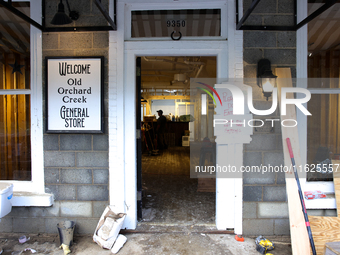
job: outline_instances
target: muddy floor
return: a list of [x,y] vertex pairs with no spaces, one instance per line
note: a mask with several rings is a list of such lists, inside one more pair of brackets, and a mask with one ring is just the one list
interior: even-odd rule
[[[238,255],[242,254],[249,255],[256,255],[260,254],[255,250],[254,237],[245,237],[245,242],[237,242],[232,234],[209,234],[203,231],[187,231],[165,232],[161,233],[158,230],[154,232],[148,230],[143,233],[124,233],[128,240],[118,254],[123,255],[139,254],[144,255],[189,255],[193,254],[218,255]],[[26,235],[31,239],[23,244],[18,243],[18,238],[23,234],[12,234],[0,233],[0,244],[3,250],[2,254],[7,255],[32,254],[31,251],[23,251],[28,248],[35,249],[36,254],[63,255],[63,251],[59,247],[59,239],[58,235]],[[92,236],[88,235],[86,236],[74,236],[74,243],[71,247],[72,254],[83,255],[97,255],[112,254],[110,250],[101,249],[97,244],[92,241]],[[271,241],[275,242],[276,248],[271,252],[276,255],[287,255],[291,254],[290,242],[288,237],[269,237]]]

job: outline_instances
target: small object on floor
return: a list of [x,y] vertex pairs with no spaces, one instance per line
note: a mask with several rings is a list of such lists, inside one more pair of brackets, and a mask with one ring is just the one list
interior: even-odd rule
[[115,254],[119,252],[119,251],[123,246],[126,243],[127,239],[124,235],[119,234],[111,250],[111,252]]
[[235,235],[235,240],[240,242],[244,242],[244,237],[243,239],[242,235]]
[[274,248],[274,243],[273,243],[261,235],[257,237],[255,241],[256,246],[256,250],[262,254],[266,254],[268,255],[267,251],[273,250]]
[[71,252],[68,245],[63,244],[58,248],[62,248],[64,252],[64,255],[66,255],[70,253],[71,253]]
[[3,252],[3,250],[1,246],[0,248],[0,254],[4,253]]
[[19,237],[18,241],[20,242],[18,243],[22,243],[21,244],[26,242],[31,239],[30,238],[29,236],[28,239],[25,235],[20,237]]
[[31,248],[27,248],[23,250],[23,252],[27,251],[31,251],[31,253],[36,253],[37,251]]

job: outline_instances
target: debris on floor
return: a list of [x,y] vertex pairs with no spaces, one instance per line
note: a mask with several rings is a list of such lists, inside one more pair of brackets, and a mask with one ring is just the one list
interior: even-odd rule
[[30,237],[27,238],[24,234],[23,236],[19,237],[18,241],[20,242],[18,243],[22,243],[21,244],[26,242],[30,240]]
[[27,248],[23,250],[23,252],[27,251],[31,251],[31,253],[36,253],[37,251],[31,248]]
[[123,246],[126,243],[127,239],[124,235],[120,234],[119,234],[111,250],[111,252],[115,254],[119,252],[119,251]]
[[98,223],[93,236],[93,241],[97,243],[101,247],[105,249],[110,249],[113,253],[117,253],[127,240],[125,236],[119,235],[119,231],[120,231],[124,221],[126,214],[124,213],[115,213],[112,206],[107,206],[104,211]]

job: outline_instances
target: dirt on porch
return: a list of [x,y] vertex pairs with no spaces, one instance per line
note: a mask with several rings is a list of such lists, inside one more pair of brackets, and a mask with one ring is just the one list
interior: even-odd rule
[[[245,237],[245,242],[237,242],[232,234],[221,234],[205,228],[199,228],[188,226],[170,226],[165,228],[156,226],[143,227],[139,234],[138,231],[124,232],[124,234],[127,238],[127,242],[117,254],[124,255],[138,254],[167,255],[189,255],[193,254],[216,255],[238,255],[242,254],[249,255],[256,255],[261,254],[255,250],[255,237]],[[3,255],[9,255],[32,254],[31,251],[24,251],[27,247],[36,250],[35,254],[56,255],[63,255],[63,250],[59,249],[59,239],[58,234],[25,234],[30,240],[23,244],[19,243],[18,238],[24,234],[0,233],[0,245],[3,250]],[[81,236],[74,236],[74,243],[71,247],[71,254],[84,255],[97,255],[112,254],[110,250],[103,249],[92,241],[92,235],[85,235]],[[271,253],[277,255],[287,255],[291,254],[290,238],[286,236],[269,236],[268,239],[275,243],[275,248]]]

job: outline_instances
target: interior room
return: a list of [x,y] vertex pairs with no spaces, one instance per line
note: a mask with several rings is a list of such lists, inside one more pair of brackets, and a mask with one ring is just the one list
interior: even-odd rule
[[[340,108],[339,92],[336,90],[340,88],[339,78],[340,68],[340,3],[336,3],[330,8],[315,19],[308,23],[308,88],[313,89],[320,89],[312,93],[311,99],[308,104],[308,108],[312,115],[308,117],[307,146],[307,163],[314,165],[321,164],[327,166],[323,169],[316,167],[316,173],[308,173],[308,181],[333,181],[333,177],[332,172],[328,171],[331,160],[340,160],[340,128],[339,123],[340,117],[339,106]],[[324,3],[313,2],[308,4],[309,13],[311,13]]]
[[[190,178],[190,150],[193,144],[204,139],[208,135],[213,143],[213,133],[209,134],[204,125],[199,124],[201,100],[192,100],[194,95],[190,90],[190,78],[216,78],[216,56],[149,56],[140,58],[141,76],[141,135],[142,143],[140,152],[141,156],[142,208],[142,217],[141,221],[162,224],[215,224],[215,179],[199,178]],[[159,138],[160,134],[157,131],[159,115],[158,110],[162,110],[166,120],[164,135],[165,146],[163,146]]]

